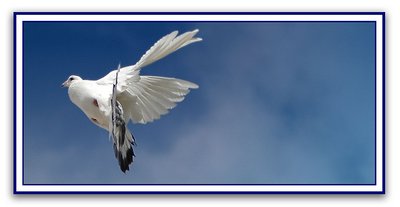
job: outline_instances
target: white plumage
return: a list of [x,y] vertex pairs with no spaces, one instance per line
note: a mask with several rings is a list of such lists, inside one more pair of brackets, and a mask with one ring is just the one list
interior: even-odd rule
[[[182,101],[185,95],[189,93],[190,89],[195,89],[199,87],[195,84],[181,79],[152,76],[139,76],[141,68],[148,65],[189,44],[203,40],[200,38],[194,37],[199,30],[194,30],[180,35],[175,31],[165,36],[155,43],[141,58],[135,65],[120,68],[118,74],[118,82],[115,89],[116,100],[116,104],[112,106],[113,85],[115,82],[117,70],[112,71],[101,79],[97,80],[84,80],[78,76],[74,75],[70,76],[63,84],[64,87],[68,87],[68,93],[72,102],[79,107],[92,122],[112,133],[114,126],[116,131],[112,134],[114,147],[115,155],[119,161],[120,168],[124,172],[129,169],[129,164],[133,162],[134,153],[132,147],[135,143],[134,138],[126,126],[130,120],[136,123],[144,124],[159,119],[161,115],[167,114],[169,110],[175,107],[177,103]],[[114,119],[113,119],[113,106],[114,106]]]

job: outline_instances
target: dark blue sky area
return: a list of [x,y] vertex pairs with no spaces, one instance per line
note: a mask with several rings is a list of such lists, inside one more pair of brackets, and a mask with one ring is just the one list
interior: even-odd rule
[[[375,124],[374,117],[375,97],[374,93],[375,63],[375,24],[366,22],[259,22],[224,22],[173,22],[169,23],[131,22],[25,22],[24,30],[24,183],[29,184],[94,183],[195,184],[227,183],[234,184],[370,184],[375,182]],[[167,115],[152,123],[144,125],[129,124],[138,144],[135,150],[137,156],[129,173],[123,174],[119,169],[107,132],[91,123],[81,111],[69,100],[67,90],[59,87],[72,73],[86,79],[98,80],[119,65],[132,65],[161,37],[175,30],[185,32],[196,28],[200,30],[198,35],[203,41],[186,47],[171,55],[143,69],[142,74],[172,77],[192,81],[201,87],[193,91]]]

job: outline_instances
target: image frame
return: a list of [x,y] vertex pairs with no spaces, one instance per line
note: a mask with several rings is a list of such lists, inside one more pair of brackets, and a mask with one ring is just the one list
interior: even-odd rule
[[[14,38],[13,45],[14,59],[13,106],[14,126],[13,175],[14,194],[385,194],[385,188],[385,12],[380,12],[14,12]],[[375,89],[375,184],[360,184],[356,185],[348,184],[268,184],[230,184],[163,184],[158,185],[152,184],[92,184],[88,185],[70,184],[24,184],[23,179],[23,62],[23,46],[21,40],[23,33],[23,21],[79,21],[83,17],[88,18],[83,21],[115,21],[121,18],[144,18],[136,21],[160,21],[161,17],[172,17],[164,21],[226,21],[231,22],[262,21],[256,18],[268,18],[272,17],[276,19],[269,21],[299,22],[308,21],[312,22],[327,21],[376,21]],[[183,18],[192,17],[204,20],[179,20],[175,17]],[[48,20],[36,20],[46,16]],[[351,16],[358,20],[349,20]],[[223,17],[217,20],[211,18]],[[334,17],[338,20],[328,20]],[[134,21],[129,19],[125,21]]]

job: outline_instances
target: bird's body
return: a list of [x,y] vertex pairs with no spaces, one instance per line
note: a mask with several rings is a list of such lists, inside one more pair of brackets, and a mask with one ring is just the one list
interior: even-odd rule
[[93,123],[106,130],[112,135],[115,155],[119,162],[120,167],[123,172],[129,170],[129,166],[133,161],[134,154],[132,145],[135,145],[135,140],[132,134],[127,127],[129,121],[144,124],[158,119],[163,115],[176,106],[176,103],[182,101],[187,93],[191,90],[199,87],[195,84],[181,79],[153,76],[139,76],[140,70],[145,66],[154,62],[187,45],[202,40],[193,36],[199,31],[195,30],[178,36],[176,31],[165,36],[155,43],[142,57],[136,64],[114,70],[99,80],[84,80],[78,76],[74,75],[70,76],[63,84],[64,87],[68,87],[68,94],[71,101],[82,110],[85,114]]
[[95,81],[87,80],[83,80],[78,82],[71,85],[68,90],[68,94],[71,101],[83,111],[87,117],[97,125],[107,130],[109,126],[109,121],[111,118],[111,111],[106,109],[111,108],[110,99],[112,94],[112,90],[108,86],[104,85],[98,85]]

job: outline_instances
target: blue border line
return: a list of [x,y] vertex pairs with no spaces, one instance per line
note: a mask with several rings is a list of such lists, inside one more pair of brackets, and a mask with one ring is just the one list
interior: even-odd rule
[[[384,194],[385,192],[385,12],[14,12],[14,85],[14,154],[14,194]],[[15,108],[16,102],[16,26],[17,15],[128,15],[126,14],[133,15],[381,15],[383,27],[382,29],[383,37],[383,100],[383,182],[382,191],[371,191],[367,192],[359,191],[303,191],[251,191],[247,192],[237,191],[233,192],[199,191],[153,192],[144,191],[140,192],[132,191],[121,191],[111,192],[103,191],[99,192],[75,191],[51,191],[33,192],[17,191],[16,187],[16,112]],[[377,139],[375,135],[375,184],[185,184],[188,185],[301,185],[314,186],[323,185],[358,185],[362,186],[369,185],[376,185],[376,141]],[[152,184],[82,184],[85,185],[150,185]],[[339,22],[337,21],[292,21],[295,22]],[[156,185],[183,185],[181,184],[153,184]],[[270,22],[292,22],[290,21],[267,21]],[[38,184],[41,185],[59,185],[57,184]],[[376,114],[376,97],[375,99],[375,116]],[[252,21],[235,21],[238,22],[254,22]],[[374,21],[357,21],[360,22],[376,22]],[[24,184],[24,180],[22,185],[36,185],[34,184]],[[356,21],[342,21],[345,22],[358,22]],[[375,96],[376,94],[376,82],[375,84]],[[264,21],[253,21],[256,22],[266,22]],[[209,21],[212,22],[221,22],[219,21]],[[63,184],[66,185],[75,185],[73,184]],[[105,21],[108,22],[116,22],[114,21]],[[192,22],[200,22],[198,21],[189,21]],[[149,23],[153,21],[145,21]],[[375,66],[375,74],[377,69]],[[376,124],[376,116],[375,118],[375,126]],[[229,22],[236,22],[234,21],[226,21]],[[98,22],[102,21],[94,21]]]
[[[133,183],[123,184],[78,184],[73,183],[65,184],[26,184],[24,177],[24,164],[22,167],[23,176],[22,179],[22,184],[29,186],[57,186],[74,186],[72,185],[81,186],[85,186],[89,185],[98,186],[132,186],[161,185],[166,186],[170,185],[179,186],[179,185],[184,186],[194,185],[195,186],[212,186],[223,185],[230,186],[228,185],[255,186],[277,186],[281,185],[283,186],[287,185],[300,186],[324,186],[322,185],[331,186],[351,186],[349,185],[358,186],[367,186],[376,185],[376,149],[374,148],[375,173],[374,178],[374,183],[368,184],[361,184],[351,183],[339,184],[323,183],[311,184],[307,183],[289,184],[270,184],[266,183],[262,184],[201,184],[197,183],[185,184],[172,184],[174,183],[166,184],[137,184]],[[233,21],[194,21],[203,23],[206,22],[216,23],[225,22],[234,23],[238,22],[251,23],[273,23],[277,22],[294,23],[321,23],[319,22],[328,23],[375,23],[375,21],[317,21],[319,20],[313,21],[239,21],[235,20]],[[29,21],[29,23],[33,22],[50,23],[58,22],[69,23],[83,22],[92,23],[120,23],[120,22],[124,23],[126,21]],[[22,163],[24,163],[24,144],[22,147]],[[177,22],[182,23],[182,21],[172,21],[164,22],[160,21],[163,23]],[[153,22],[160,23],[159,21],[145,21],[142,23],[146,23]],[[376,62],[376,47],[375,49],[375,64]],[[376,113],[376,98],[375,100],[375,115]],[[24,121],[24,108],[22,111]],[[374,89],[376,88],[376,80],[374,80],[375,84]],[[24,132],[22,132],[23,141],[24,139]],[[22,64],[22,68],[24,74],[24,67]],[[22,85],[24,86],[24,76]],[[376,67],[375,69],[375,78],[376,76]],[[376,136],[374,140],[376,145]],[[24,34],[22,34],[22,38],[24,38]],[[376,41],[376,33],[375,35],[375,43]],[[24,28],[25,23],[24,21],[23,26]],[[375,31],[376,29],[376,23],[375,26]],[[375,126],[377,125],[375,121]],[[24,123],[21,124],[24,126]],[[376,127],[375,128],[376,133]]]
[[371,184],[289,184],[285,183],[281,184],[195,184],[197,183],[191,184],[89,184],[91,183],[85,184],[27,184],[23,183],[23,185],[28,186],[89,186],[87,185],[94,186],[375,186],[376,184],[377,183]]
[[383,84],[382,90],[383,98],[382,96],[383,105],[382,110],[383,118],[382,116],[383,121],[382,132],[382,145],[383,149],[382,154],[382,193],[384,194],[386,191],[386,176],[385,178],[386,170],[386,151],[385,153],[386,145],[386,119],[386,106],[385,108],[386,102],[386,93],[385,95],[386,87],[386,81],[385,83],[386,77],[385,78],[386,72],[385,73],[386,68],[386,48],[385,43],[386,45],[386,39],[385,34],[386,36],[386,31],[385,13],[383,13],[382,16],[382,57],[382,68],[383,72],[382,77],[382,86]]
[[16,21],[17,15],[18,14],[14,13],[13,20],[13,56],[14,54],[13,61],[14,68],[13,73],[13,136],[14,134],[13,143],[13,190],[14,194],[17,193],[16,188]]
[[375,28],[374,40],[375,44],[374,45],[374,62],[375,66],[374,77],[374,92],[375,90],[374,97],[374,134],[375,138],[374,143],[374,161],[375,167],[374,171],[375,175],[374,174],[375,180],[375,185],[377,182],[377,159],[377,116],[377,89],[377,66],[376,68],[377,62],[377,36],[378,34],[377,29],[377,25],[375,22],[374,26]]
[[14,14],[19,15],[76,15],[384,15],[386,12],[14,12]]
[[298,191],[300,192],[294,191],[272,191],[274,192],[268,191],[231,191],[233,192],[227,191],[171,191],[167,192],[161,191],[143,191],[139,192],[133,191],[113,191],[109,192],[103,191],[96,192],[80,191],[76,191],[72,192],[68,191],[43,191],[39,192],[18,192],[15,194],[73,194],[265,194],[321,194],[386,194],[380,191],[372,192],[364,192],[342,191],[341,192],[335,191]]
[[131,22],[147,24],[145,23],[194,23],[192,22],[199,23],[283,23],[281,22],[290,23],[338,23],[336,22],[345,23],[375,23],[375,21],[357,21],[353,20],[349,21],[339,21],[335,20],[329,21],[325,20],[305,21],[298,21],[288,20],[290,21],[278,20],[269,21],[262,20],[258,21],[252,20],[247,20],[243,21],[237,20],[228,21],[218,20],[214,21],[206,20],[200,20],[192,21],[194,20],[186,21],[177,20],[169,21],[164,21],[156,20],[158,21],[153,20],[149,21],[124,21],[118,20],[106,21],[100,20],[102,21],[90,21],[86,20],[78,21],[65,20],[49,21],[38,21],[34,20],[36,21],[29,21],[29,23],[61,23],[59,22],[66,23],[78,23],[76,22],[83,23],[127,23]]
[[[22,159],[22,185],[26,184],[25,183],[25,177],[24,168],[25,158],[24,160],[25,154],[24,155],[25,150],[25,145],[24,138],[25,132],[24,128],[25,124],[24,120],[25,116],[24,110],[25,106],[24,99],[24,86],[25,82],[24,75],[24,62],[25,64],[24,57],[24,38],[25,36],[23,32],[22,34],[22,58],[21,56],[22,61],[21,65],[22,69],[22,75],[21,73],[22,79],[22,119]],[[25,22],[22,22],[22,28],[24,28]]]

